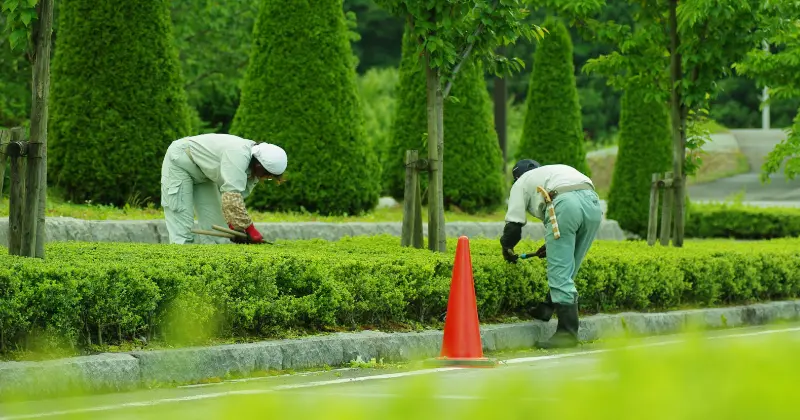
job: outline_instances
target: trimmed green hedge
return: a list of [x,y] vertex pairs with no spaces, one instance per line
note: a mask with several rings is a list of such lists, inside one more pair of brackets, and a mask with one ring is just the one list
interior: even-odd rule
[[693,204],[688,207],[685,229],[685,236],[695,238],[727,238],[752,240],[782,238],[795,238],[800,237],[800,208],[786,208],[782,207],[766,208],[737,204],[722,203],[704,204]]
[[241,101],[232,124],[231,133],[260,142],[270,142],[283,147],[288,155],[287,182],[279,187],[269,182],[261,183],[247,200],[254,208],[273,211],[306,211],[323,215],[358,214],[372,210],[378,203],[380,191],[380,167],[377,156],[365,130],[347,26],[341,0],[318,0],[287,3],[281,0],[263,0],[255,26],[249,66],[242,84]]
[[99,2],[92,0],[73,0],[59,3],[57,41],[52,66],[52,92],[50,103],[48,151],[48,184],[61,188],[69,199],[80,204],[89,199],[94,203],[118,205],[135,204],[137,200],[159,202],[162,159],[170,143],[191,133],[191,118],[177,50],[174,44],[168,1],[150,0],[118,2]]
[[[456,239],[449,240],[449,252],[444,255],[399,246],[396,237],[385,236],[328,242],[319,240],[285,243],[281,246],[173,246],[169,245],[49,243],[47,261],[0,256],[0,340],[5,351],[34,346],[60,345],[83,348],[102,339],[107,344],[153,335],[168,343],[202,342],[206,339],[240,337],[268,338],[300,333],[377,327],[438,326],[446,309]],[[784,239],[754,244],[729,241],[688,242],[684,249],[649,247],[640,242],[596,242],[576,280],[584,313],[630,310],[642,311],[795,298],[800,292],[800,239]],[[526,260],[514,265],[504,262],[496,240],[471,240],[472,258],[480,318],[484,322],[522,315],[547,293],[544,260]],[[525,240],[516,249],[520,252],[535,250],[541,244]]]

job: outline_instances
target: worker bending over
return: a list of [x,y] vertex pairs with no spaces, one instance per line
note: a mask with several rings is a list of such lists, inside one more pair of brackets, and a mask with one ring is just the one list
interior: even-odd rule
[[558,319],[556,334],[548,341],[537,343],[538,348],[574,347],[578,342],[578,293],[574,282],[582,262],[593,242],[601,224],[602,210],[591,179],[572,167],[565,165],[541,165],[535,161],[527,159],[518,162],[513,169],[514,183],[510,192],[504,230],[501,240],[503,256],[507,261],[515,263],[518,258],[513,249],[521,239],[522,228],[527,223],[526,212],[543,221],[545,229],[545,244],[535,253],[542,258],[547,258],[547,276],[549,291],[546,301],[533,309],[533,317],[547,323],[555,311]]
[[287,155],[282,148],[272,144],[261,143],[226,134],[204,134],[175,140],[169,147],[162,164],[161,189],[162,195],[161,200],[171,243],[176,244],[194,243],[194,235],[191,231],[194,224],[194,216],[196,212],[200,229],[211,230],[213,225],[228,225],[231,229],[246,232],[251,242],[262,242],[263,238],[254,225],[246,210],[244,202],[259,180],[275,179],[280,185],[287,163]]

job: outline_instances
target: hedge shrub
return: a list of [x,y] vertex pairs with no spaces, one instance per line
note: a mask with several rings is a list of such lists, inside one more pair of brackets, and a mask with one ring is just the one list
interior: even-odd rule
[[695,238],[727,238],[751,240],[800,237],[800,208],[786,208],[782,207],[766,208],[743,205],[739,203],[704,203],[702,204],[693,204],[688,207],[685,229],[685,236]]
[[[445,206],[449,208],[456,207],[469,213],[493,210],[505,199],[505,191],[502,154],[494,126],[492,102],[487,89],[482,68],[478,63],[470,62],[457,75],[451,93],[459,102],[445,101],[444,118],[444,134],[443,193]],[[414,54],[414,43],[406,29],[404,37],[395,115],[384,165],[384,189],[398,201],[404,198],[405,169],[404,162],[406,150],[417,149],[423,157],[427,157],[427,142],[424,137],[427,132],[427,98],[424,60]],[[421,179],[422,189],[427,188],[427,177],[425,173]]]
[[377,205],[380,191],[380,165],[365,131],[351,48],[341,0],[327,0],[294,2],[289,8],[284,0],[263,0],[253,34],[253,45],[249,64],[242,86],[241,101],[232,124],[231,133],[250,139],[277,144],[287,151],[289,162],[286,172],[287,182],[278,188],[269,182],[260,184],[247,201],[255,208],[282,211],[304,210],[325,215],[357,214],[371,210]]
[[556,18],[548,18],[544,25],[550,33],[537,45],[526,103],[526,115],[522,134],[517,151],[517,159],[529,158],[536,160],[542,164],[564,164],[572,166],[588,176],[592,176],[586,158],[579,98],[576,85],[572,43],[570,35],[564,24]]
[[643,89],[632,89],[626,91],[622,99],[620,121],[619,148],[608,199],[608,218],[618,221],[620,227],[641,237],[646,237],[648,227],[650,202],[651,174],[670,171],[672,167],[672,147],[671,130],[668,110],[666,104],[652,99],[646,99]]
[[[84,347],[103,338],[105,344],[153,334],[170,343],[202,342],[205,338],[255,337],[266,338],[297,333],[356,329],[367,327],[437,326],[446,310],[456,239],[449,240],[447,254],[432,254],[426,251],[399,247],[396,237],[385,236],[328,242],[320,240],[283,243],[282,247],[221,245],[217,246],[173,246],[169,245],[50,243],[46,261],[0,255],[0,340],[5,350],[23,348],[30,337],[46,337],[62,345]],[[576,281],[584,313],[630,310],[662,310],[686,306],[710,306],[792,298],[800,294],[800,239],[783,239],[755,244],[726,241],[687,242],[685,248],[649,247],[643,243],[598,241],[594,245]],[[547,293],[545,260],[525,260],[513,266],[502,260],[496,240],[483,239],[470,241],[480,320],[487,322],[509,316],[521,316]],[[518,251],[535,250],[541,244],[526,240],[518,245]]]
[[147,0],[132,2],[99,2],[88,0],[71,0],[59,5],[58,39],[52,66],[52,91],[49,110],[48,169],[49,184],[59,187],[74,202],[82,203],[87,200],[103,204],[123,205],[138,200],[160,202],[160,167],[167,148],[172,141],[191,134],[191,118],[178,56],[173,37],[168,2],[163,0]]

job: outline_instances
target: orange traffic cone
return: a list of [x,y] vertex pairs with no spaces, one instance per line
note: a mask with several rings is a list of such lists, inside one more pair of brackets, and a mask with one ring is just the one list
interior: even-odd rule
[[479,322],[469,244],[469,239],[465,236],[461,236],[458,241],[452,277],[444,330],[443,344],[440,355],[436,360],[436,364],[455,365],[469,367],[489,367],[497,364],[494,360],[484,357],[479,327]]

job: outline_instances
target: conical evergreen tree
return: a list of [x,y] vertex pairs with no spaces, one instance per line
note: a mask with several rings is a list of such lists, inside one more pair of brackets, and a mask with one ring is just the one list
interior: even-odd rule
[[534,57],[534,64],[526,102],[527,110],[524,126],[517,153],[517,159],[529,158],[536,160],[542,164],[564,164],[574,167],[588,176],[591,175],[586,159],[581,111],[574,73],[572,41],[565,25],[558,19],[548,18],[544,25],[550,33],[538,44]]
[[617,221],[623,229],[643,237],[647,234],[652,173],[662,173],[672,170],[672,143],[669,113],[666,103],[646,97],[643,88],[631,87],[623,96],[621,101],[619,147],[609,194],[607,217]]
[[257,208],[282,211],[303,209],[322,214],[356,214],[373,209],[377,204],[380,191],[380,168],[376,154],[366,136],[345,18],[341,0],[305,0],[288,3],[278,0],[263,0],[254,30],[253,48],[249,65],[242,88],[241,101],[232,125],[231,133],[256,141],[274,143],[284,148],[288,155],[287,182],[279,187],[265,183],[259,185],[247,201]]
[[166,149],[172,141],[190,134],[190,116],[177,51],[174,45],[168,0],[144,0],[133,2],[99,2],[87,0],[66,0],[59,3],[59,34],[53,62],[48,149],[48,180],[66,193],[68,199],[78,202],[89,200],[99,203],[121,205],[135,199],[159,202],[161,165]]

